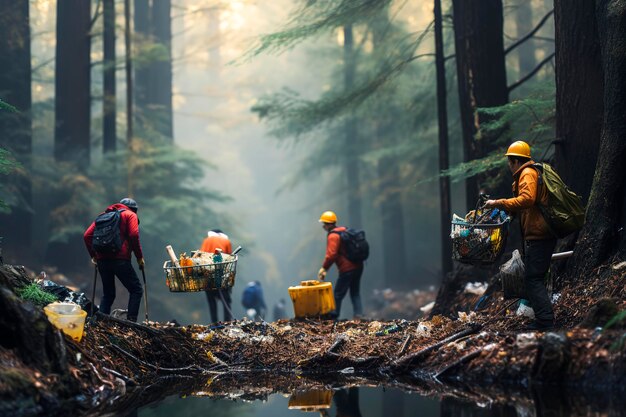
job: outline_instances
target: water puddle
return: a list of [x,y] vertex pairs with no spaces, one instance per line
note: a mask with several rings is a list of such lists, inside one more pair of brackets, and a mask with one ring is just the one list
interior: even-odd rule
[[391,417],[498,416],[522,417],[545,416],[611,416],[626,415],[622,398],[610,397],[593,402],[582,396],[564,398],[561,392],[535,392],[528,397],[511,393],[507,402],[500,393],[498,401],[480,394],[458,391],[452,396],[442,396],[438,393],[410,392],[403,389],[381,387],[353,386],[343,388],[298,390],[288,393],[267,393],[259,398],[258,391],[255,399],[247,399],[245,391],[234,391],[217,399],[206,392],[199,391],[186,396],[174,395],[122,415],[148,417],[190,416],[238,416],[261,417],[279,416],[362,417],[387,416]]

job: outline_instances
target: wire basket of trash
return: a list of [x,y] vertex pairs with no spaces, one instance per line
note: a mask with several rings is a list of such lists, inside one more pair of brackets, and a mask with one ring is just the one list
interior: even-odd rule
[[208,256],[198,255],[199,251],[196,251],[192,257],[180,256],[183,262],[179,262],[179,265],[175,265],[172,260],[166,261],[163,266],[166,277],[166,284],[171,292],[192,292],[208,290],[224,289],[228,289],[233,287],[235,280],[238,255],[222,254],[223,261],[219,262],[215,262]]
[[506,213],[498,209],[478,210],[471,211],[464,219],[454,214],[451,224],[452,253],[453,259],[463,263],[474,265],[488,265],[494,263],[500,256],[505,248],[510,218]]

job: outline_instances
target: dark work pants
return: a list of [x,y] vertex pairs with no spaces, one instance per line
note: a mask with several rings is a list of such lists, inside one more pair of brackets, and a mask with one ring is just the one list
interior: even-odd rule
[[129,320],[136,322],[143,293],[143,287],[131,263],[131,260],[115,259],[109,260],[98,260],[97,263],[103,285],[103,296],[99,308],[102,313],[110,314],[111,307],[116,297],[115,278],[116,276],[129,292],[128,311],[127,316]]
[[360,282],[363,271],[363,267],[346,272],[340,273],[334,289],[334,294],[336,306],[335,314],[336,318],[339,318],[342,301],[349,289],[350,291],[350,296],[352,303],[354,316],[362,315],[362,304],[360,294]]
[[231,299],[231,290],[230,289],[226,290],[209,290],[205,291],[209,307],[210,314],[212,323],[218,323],[217,304],[217,300],[221,300],[219,292],[221,291],[223,298],[226,303],[223,307],[224,317],[224,321],[231,321],[232,317],[230,313]]
[[545,284],[545,276],[550,266],[551,256],[556,244],[556,239],[547,239],[545,240],[529,240],[525,241],[525,252],[524,256],[525,272],[525,285],[530,304],[534,311],[536,323],[541,326],[552,326],[554,323],[554,315],[551,302]]

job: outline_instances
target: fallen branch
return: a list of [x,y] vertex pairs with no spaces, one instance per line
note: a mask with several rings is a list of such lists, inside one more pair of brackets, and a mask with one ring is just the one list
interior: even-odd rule
[[448,365],[444,366],[438,373],[434,375],[434,378],[437,379],[442,375],[451,369],[457,366],[467,362],[475,358],[480,355],[484,348],[479,348],[469,353],[454,361]]
[[397,356],[401,356],[403,354],[407,347],[410,340],[411,340],[412,336],[410,333],[406,338],[397,354]]
[[404,356],[392,362],[392,367],[397,368],[411,364],[414,361],[423,357],[442,346],[458,339],[469,334],[473,334],[480,330],[483,326],[481,324],[477,324],[470,327],[462,331],[452,335],[434,344],[422,349],[421,350]]
[[140,324],[126,320],[116,318],[106,314],[100,312],[96,312],[96,316],[98,320],[103,320],[108,321],[128,327],[137,329],[156,335],[162,335],[166,334],[162,330],[153,328]]
[[155,365],[146,362],[138,358],[115,344],[110,344],[114,349],[138,363],[143,366],[145,366],[158,372],[165,372],[169,373],[182,372],[207,372],[207,370],[202,368],[197,365],[190,365],[186,367],[180,368],[169,368],[159,367]]

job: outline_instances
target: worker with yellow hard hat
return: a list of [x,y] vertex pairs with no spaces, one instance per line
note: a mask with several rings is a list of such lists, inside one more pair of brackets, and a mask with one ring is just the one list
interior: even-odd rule
[[525,284],[530,303],[535,315],[535,322],[529,325],[528,330],[544,330],[551,329],[554,325],[554,315],[551,302],[543,279],[549,268],[552,253],[556,244],[556,240],[544,218],[540,209],[539,204],[546,206],[548,202],[548,194],[545,184],[539,182],[539,169],[531,158],[531,148],[525,141],[516,141],[510,145],[505,155],[514,180],[512,185],[514,198],[491,200],[486,200],[485,208],[499,208],[509,212],[519,213],[524,242]]
[[322,225],[323,229],[327,232],[327,245],[325,258],[323,264],[318,273],[318,279],[325,280],[327,274],[327,270],[335,263],[339,272],[338,278],[334,288],[334,293],[336,309],[333,314],[337,319],[340,313],[342,301],[349,289],[352,303],[354,316],[358,317],[362,316],[362,304],[360,296],[360,282],[363,271],[363,261],[351,261],[346,255],[345,251],[342,247],[342,234],[347,233],[348,228],[341,226],[337,226],[338,216],[332,211],[324,211],[318,220]]

